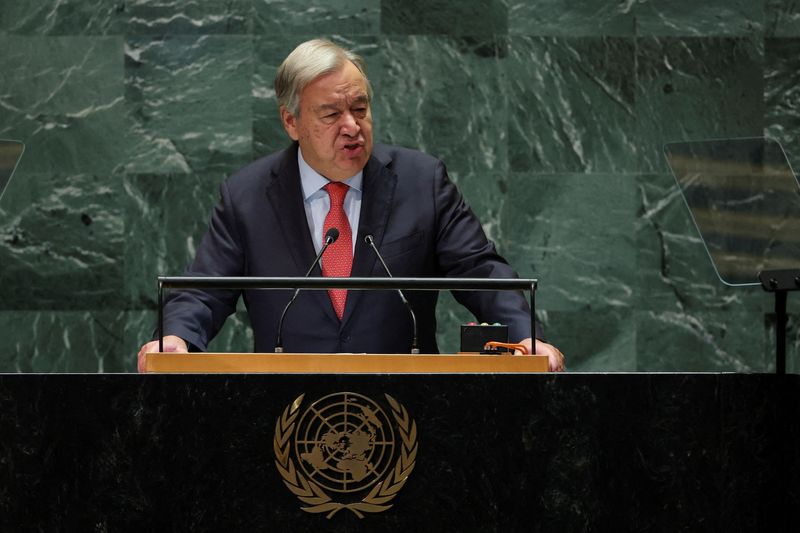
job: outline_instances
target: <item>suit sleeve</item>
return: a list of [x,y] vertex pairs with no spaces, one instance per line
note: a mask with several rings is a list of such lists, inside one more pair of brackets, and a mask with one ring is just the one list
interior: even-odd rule
[[[436,203],[437,229],[436,239],[438,268],[446,277],[502,278],[519,278],[517,274],[497,252],[494,245],[488,240],[479,221],[448,176],[443,163],[438,162],[434,172],[434,198]],[[454,291],[453,296],[481,321],[492,323],[497,322],[508,325],[510,341],[515,342],[531,336],[530,308],[523,293],[508,291],[476,291],[472,292]],[[544,338],[538,321],[536,338]]]
[[[176,335],[189,343],[192,350],[205,351],[210,341],[218,333],[227,317],[234,312],[240,294],[238,290],[181,290],[170,293],[164,311],[164,327],[165,335]],[[188,276],[237,276],[244,275],[245,261],[237,226],[236,215],[227,182],[223,182],[220,188],[220,199],[213,211],[208,229],[199,246],[195,258],[184,273]]]

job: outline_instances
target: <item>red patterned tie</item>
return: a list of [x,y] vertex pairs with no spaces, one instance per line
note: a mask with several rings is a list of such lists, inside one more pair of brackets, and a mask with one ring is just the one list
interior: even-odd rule
[[[323,236],[333,227],[339,229],[339,238],[327,250],[322,260],[322,271],[324,277],[349,277],[352,269],[352,234],[350,225],[343,207],[345,197],[349,189],[348,185],[338,182],[332,182],[324,187],[330,197],[330,209],[324,221]],[[341,320],[343,316],[347,294],[347,289],[330,289],[328,293],[337,316]]]

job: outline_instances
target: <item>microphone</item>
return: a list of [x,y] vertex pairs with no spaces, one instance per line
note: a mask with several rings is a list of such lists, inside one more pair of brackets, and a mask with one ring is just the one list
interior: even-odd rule
[[[308,278],[314,268],[319,262],[326,249],[338,239],[340,234],[339,229],[332,227],[326,232],[324,242],[320,251],[304,276]],[[292,297],[283,310],[282,314],[279,321],[278,326],[275,344],[275,353],[283,353],[282,338],[282,328],[284,320],[288,310],[298,296],[300,290],[298,287],[295,291]]]
[[[413,335],[410,354],[419,354],[420,352],[417,345],[417,335],[418,335],[416,318],[412,308],[401,289],[398,289],[397,291],[402,301],[407,308],[412,320],[413,331]],[[372,248],[383,267],[389,278],[393,277],[389,269],[374,243],[374,239],[372,233],[365,236],[365,242]]]

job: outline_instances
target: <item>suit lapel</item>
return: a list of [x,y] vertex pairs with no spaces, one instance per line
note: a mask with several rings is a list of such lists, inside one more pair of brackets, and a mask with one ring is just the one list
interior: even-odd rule
[[[316,253],[309,229],[304,207],[302,189],[297,160],[297,142],[285,152],[283,160],[273,170],[273,178],[267,188],[267,195],[281,227],[285,240],[286,249],[290,251],[297,269],[297,276],[303,276],[314,260]],[[322,290],[310,290],[319,308],[324,310],[325,314],[334,321],[338,322],[327,292]],[[310,275],[312,277],[322,277],[321,269],[317,265]]]
[[[388,168],[391,159],[378,157],[373,153],[364,169],[363,182],[363,190],[358,232],[351,274],[352,277],[370,277],[377,260],[375,253],[363,239],[369,234],[373,235],[375,244],[378,248],[382,242],[391,210],[397,182],[397,175]],[[346,307],[342,322],[345,326],[361,299],[364,290],[353,290],[348,292]]]

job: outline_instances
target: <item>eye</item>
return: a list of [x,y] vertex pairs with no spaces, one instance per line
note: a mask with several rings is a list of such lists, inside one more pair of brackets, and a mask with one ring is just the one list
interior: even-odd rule
[[326,113],[321,116],[321,120],[325,123],[329,124],[333,123],[337,121],[339,116],[339,112],[334,111],[332,112]]

